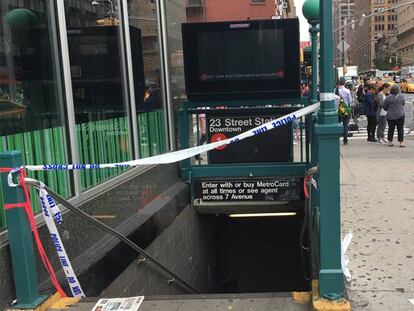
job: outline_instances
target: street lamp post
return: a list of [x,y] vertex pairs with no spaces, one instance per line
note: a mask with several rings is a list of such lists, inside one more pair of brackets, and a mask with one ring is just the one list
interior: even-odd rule
[[311,48],[312,70],[312,75],[311,82],[312,80],[311,91],[311,100],[312,104],[317,102],[318,69],[318,40],[319,26],[318,28],[319,20],[319,1],[311,1],[307,0],[304,4],[302,10],[305,17],[308,21],[311,26],[309,30],[311,38]]
[[[302,8],[303,15],[307,19],[310,26],[309,30],[311,39],[311,48],[312,74],[311,97],[310,102],[313,104],[318,102],[317,94],[319,70],[318,69],[318,44],[319,22],[319,0],[314,0],[312,1],[306,0]],[[318,165],[318,153],[317,142],[312,125],[316,123],[317,116],[316,112],[310,116],[306,116],[306,143],[311,142],[311,163],[312,167]],[[315,246],[320,244],[313,240],[319,240],[319,231],[314,231],[311,236],[312,241],[311,252],[311,260],[314,261],[313,267],[318,267],[319,250]],[[319,192],[312,188],[311,191],[311,205],[315,212],[320,205],[319,202]],[[317,271],[312,271],[312,277],[317,279]],[[315,180],[318,180],[318,176],[314,176]],[[309,152],[308,149],[305,151]]]

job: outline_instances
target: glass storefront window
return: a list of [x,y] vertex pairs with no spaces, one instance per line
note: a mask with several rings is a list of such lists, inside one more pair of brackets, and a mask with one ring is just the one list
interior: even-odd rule
[[182,102],[186,100],[184,73],[183,52],[182,41],[181,24],[187,22],[187,7],[188,1],[184,0],[170,0],[166,2],[166,15],[167,33],[169,57],[170,79],[172,102],[175,108],[179,107]]
[[141,157],[146,157],[158,154],[166,151],[166,137],[164,104],[162,100],[161,66],[156,5],[156,1],[128,0],[129,25],[131,44],[131,48],[133,67],[133,75],[135,87],[135,99],[136,105],[139,147],[139,153]]
[[[120,41],[119,4],[118,0],[64,0],[65,9],[73,94],[79,157],[81,163],[107,163],[128,161],[132,159],[130,124],[128,114],[128,102],[125,90],[126,86],[122,46]],[[81,190],[87,189],[119,173],[122,169],[108,169],[85,172],[81,172]]]
[[[57,163],[69,163],[69,152],[67,143],[65,113],[60,74],[59,48],[55,20],[54,1],[43,0],[35,1],[21,1],[1,0],[0,6],[0,151],[9,150],[19,150],[23,152],[24,162],[28,164]],[[72,195],[72,186],[70,176],[67,172],[50,172],[29,172],[29,176],[41,180],[67,198]],[[4,211],[0,210],[0,229],[5,228]],[[35,212],[41,211],[35,195],[32,203]],[[0,202],[2,201],[0,190]]]

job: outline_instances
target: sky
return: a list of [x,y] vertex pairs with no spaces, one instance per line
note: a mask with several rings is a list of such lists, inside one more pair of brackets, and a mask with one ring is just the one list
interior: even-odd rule
[[305,0],[294,0],[294,2],[296,9],[296,13],[299,19],[300,23],[300,41],[309,41],[309,25],[307,21],[302,14],[302,7]]

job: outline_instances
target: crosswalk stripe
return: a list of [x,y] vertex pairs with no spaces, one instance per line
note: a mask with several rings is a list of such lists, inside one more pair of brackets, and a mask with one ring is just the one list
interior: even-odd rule
[[[359,138],[364,137],[362,138],[367,138],[367,132],[366,128],[362,128],[358,131],[349,131],[351,132],[353,136],[349,138],[351,139],[354,138]],[[412,136],[414,135],[414,131],[411,131],[410,133],[410,128],[405,127],[404,130],[404,136]],[[385,134],[385,136],[387,136],[388,130],[388,128],[386,128],[384,132]],[[398,135],[397,134],[397,131],[395,131],[394,136]]]

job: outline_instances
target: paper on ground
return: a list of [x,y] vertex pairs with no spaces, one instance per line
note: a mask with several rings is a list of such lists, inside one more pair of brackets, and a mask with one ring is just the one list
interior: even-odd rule
[[144,296],[138,296],[134,297],[117,298],[105,299],[100,299],[95,305],[92,309],[92,311],[137,311],[142,303],[143,299],[144,301]]

